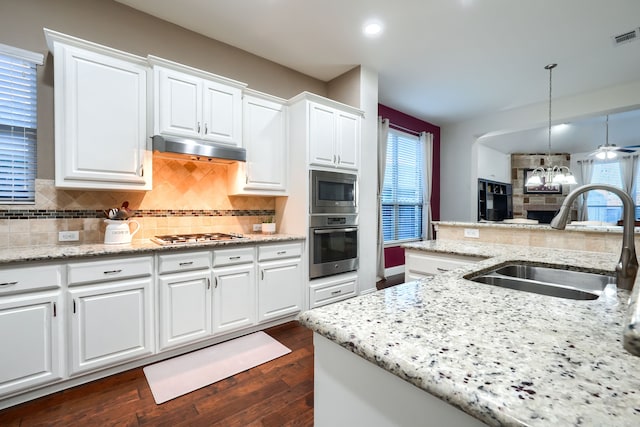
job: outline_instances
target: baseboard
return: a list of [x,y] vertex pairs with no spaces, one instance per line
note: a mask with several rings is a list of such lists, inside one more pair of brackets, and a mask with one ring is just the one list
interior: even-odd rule
[[405,265],[400,265],[398,266],[391,267],[385,269],[385,276],[387,277],[400,274],[404,274],[405,269]]

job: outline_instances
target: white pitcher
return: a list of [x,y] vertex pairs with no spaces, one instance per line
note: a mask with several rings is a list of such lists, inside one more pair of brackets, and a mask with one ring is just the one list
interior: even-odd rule
[[[104,222],[108,225],[106,226],[104,244],[124,244],[131,243],[133,236],[140,230],[140,224],[135,220],[115,220],[105,219]],[[130,226],[130,222],[136,225],[135,229],[131,233]]]

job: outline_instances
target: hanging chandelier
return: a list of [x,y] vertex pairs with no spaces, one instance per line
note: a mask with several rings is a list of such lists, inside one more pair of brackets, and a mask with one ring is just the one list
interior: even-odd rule
[[551,145],[552,91],[552,71],[557,65],[556,63],[545,66],[545,69],[549,70],[549,104],[548,127],[548,139],[547,168],[541,166],[534,169],[524,186],[531,187],[535,187],[543,185],[555,184],[556,185],[560,184],[573,185],[577,183],[570,169],[566,166],[551,166]]

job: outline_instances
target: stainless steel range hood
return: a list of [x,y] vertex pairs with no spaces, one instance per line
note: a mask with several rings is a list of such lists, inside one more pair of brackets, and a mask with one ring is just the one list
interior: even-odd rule
[[244,148],[234,147],[212,142],[173,136],[155,135],[152,138],[153,151],[159,153],[162,157],[166,157],[184,160],[190,160],[214,163],[231,163],[237,161],[246,162],[246,151]]

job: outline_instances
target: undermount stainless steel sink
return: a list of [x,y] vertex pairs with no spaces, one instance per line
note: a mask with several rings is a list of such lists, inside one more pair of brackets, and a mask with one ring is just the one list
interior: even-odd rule
[[472,281],[517,290],[562,298],[582,300],[590,300],[597,299],[604,291],[607,285],[615,285],[617,279],[612,275],[576,271],[516,263],[511,263],[499,267],[493,270],[478,274],[472,273],[464,278]]

